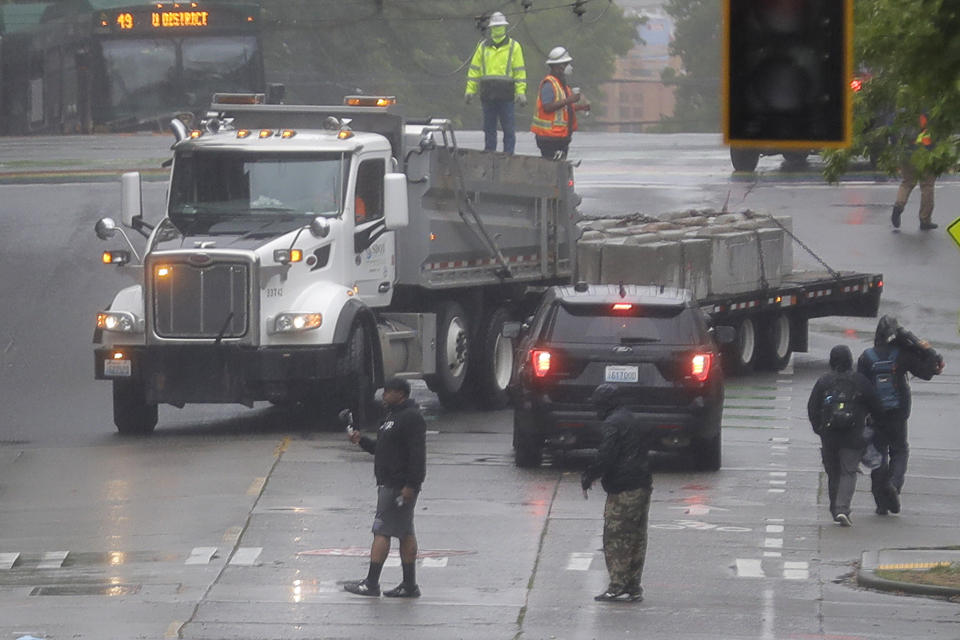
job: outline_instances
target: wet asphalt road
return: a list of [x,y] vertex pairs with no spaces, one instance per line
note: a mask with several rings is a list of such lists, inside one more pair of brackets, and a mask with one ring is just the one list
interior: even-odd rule
[[[538,470],[517,470],[511,462],[511,413],[444,413],[422,385],[415,391],[428,416],[428,479],[417,511],[422,598],[417,601],[369,601],[342,593],[339,582],[364,576],[374,496],[371,457],[351,447],[338,429],[268,406],[161,408],[159,429],[149,440],[119,439],[111,424],[109,386],[92,380],[92,319],[116,290],[131,283],[97,261],[102,246],[91,231],[98,216],[116,214],[120,185],[108,175],[72,175],[72,171],[150,169],[155,178],[170,141],[162,136],[0,140],[0,172],[17,173],[16,180],[0,178],[0,293],[6,303],[0,311],[0,639],[30,634],[47,638],[654,638],[806,639],[957,638],[960,618],[956,603],[858,590],[849,579],[862,549],[957,544],[960,437],[951,417],[959,376],[956,283],[960,254],[941,228],[960,213],[960,183],[943,179],[937,190],[936,234],[916,230],[916,193],[898,234],[889,229],[889,206],[897,186],[863,170],[836,187],[822,184],[815,161],[806,170],[785,171],[778,158],[765,158],[754,176],[733,175],[718,136],[577,135],[573,150],[584,214],[657,213],[684,208],[745,208],[793,216],[796,234],[832,267],[885,273],[883,309],[932,341],[948,360],[943,377],[915,384],[911,463],[901,516],[873,516],[865,481],[854,500],[854,528],[838,529],[828,519],[816,440],[805,420],[805,399],[833,344],[844,342],[858,353],[870,342],[874,320],[834,318],[811,322],[810,348],[781,373],[730,380],[724,416],[724,468],[718,473],[690,473],[681,456],[658,456],[643,604],[602,606],[591,599],[606,585],[600,541],[603,495],[579,496],[579,459],[557,460]],[[145,185],[145,203],[156,212],[165,187],[158,180]],[[400,578],[393,559],[383,572],[386,586]],[[816,268],[814,257],[795,249],[798,266]],[[476,146],[478,134],[459,135],[462,144]],[[519,151],[533,151],[532,141],[521,136]]]

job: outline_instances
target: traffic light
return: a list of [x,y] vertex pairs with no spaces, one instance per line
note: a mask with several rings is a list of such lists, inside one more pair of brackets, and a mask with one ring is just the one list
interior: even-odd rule
[[852,79],[852,22],[853,0],[724,0],[723,59],[723,122],[725,143],[744,147],[790,149],[831,148],[850,146],[852,116],[850,83]]

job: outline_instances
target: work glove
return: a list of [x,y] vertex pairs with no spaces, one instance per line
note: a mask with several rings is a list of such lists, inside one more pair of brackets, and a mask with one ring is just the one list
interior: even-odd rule
[[515,98],[515,102],[521,106],[526,106],[527,104],[527,98],[525,94],[516,94]]
[[468,105],[472,103],[474,96],[474,94],[470,93],[465,93],[464,98],[464,103]]

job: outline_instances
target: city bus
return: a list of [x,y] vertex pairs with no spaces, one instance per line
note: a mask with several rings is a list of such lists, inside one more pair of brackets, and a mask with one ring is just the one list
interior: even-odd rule
[[202,2],[159,2],[131,5],[129,0],[68,0],[57,3],[41,4],[36,23],[0,34],[0,96],[2,111],[0,134],[13,135],[164,130],[173,115],[201,113],[215,92],[264,92],[264,72],[260,33],[260,5],[253,3]]

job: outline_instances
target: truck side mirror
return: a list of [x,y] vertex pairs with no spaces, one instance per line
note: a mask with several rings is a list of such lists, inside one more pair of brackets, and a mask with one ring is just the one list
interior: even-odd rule
[[736,337],[736,331],[734,327],[730,326],[717,326],[710,329],[717,344],[729,344],[733,343]]
[[521,332],[522,326],[521,322],[514,322],[505,322],[502,326],[501,334],[504,338],[515,339],[519,337]]
[[406,174],[400,173],[388,173],[384,175],[385,225],[387,230],[393,230],[407,227],[409,223],[409,218]]
[[142,217],[141,178],[139,172],[127,172],[122,175],[121,180],[121,221],[126,227],[137,228],[136,221]]

